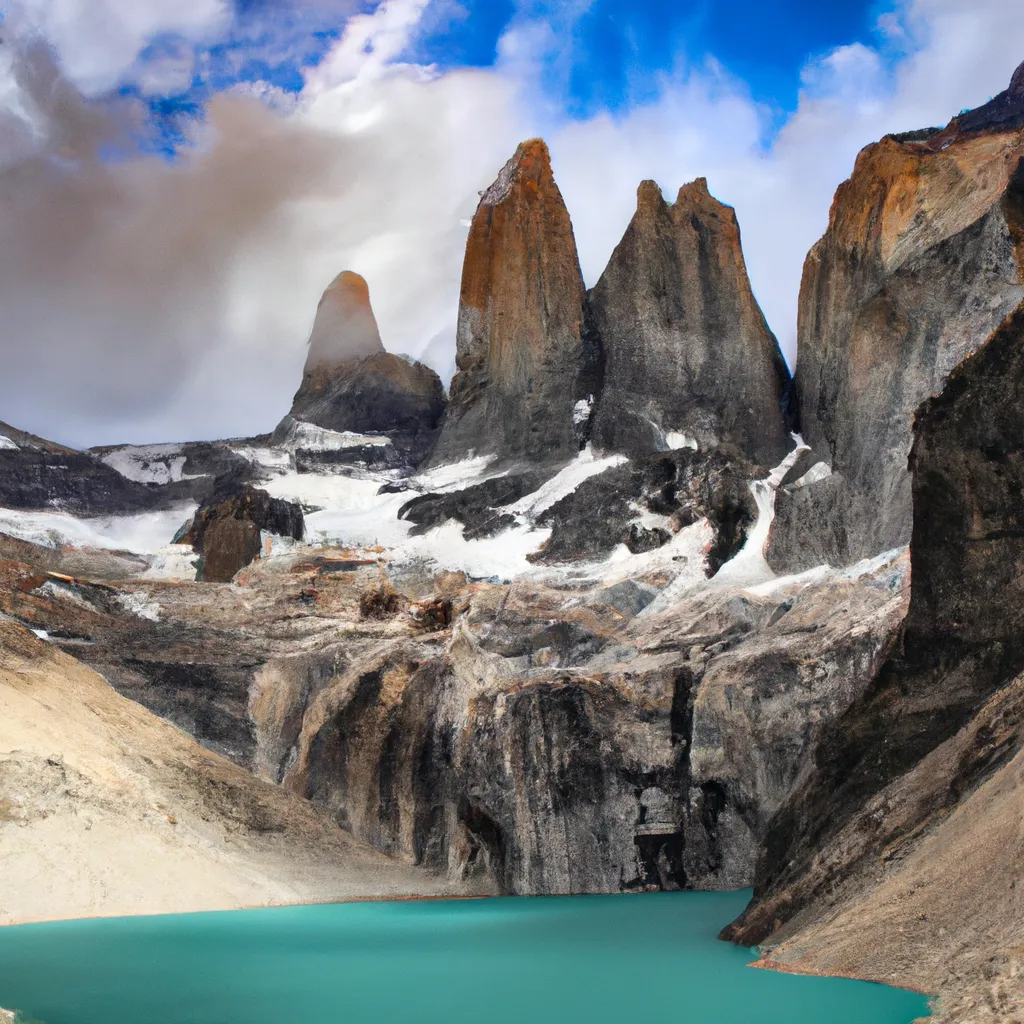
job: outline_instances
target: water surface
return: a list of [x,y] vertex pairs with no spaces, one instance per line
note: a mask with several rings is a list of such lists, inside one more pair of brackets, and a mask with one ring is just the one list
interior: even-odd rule
[[0,928],[0,1003],[51,1024],[457,1024],[859,1024],[906,1024],[927,1012],[925,999],[917,994],[860,982],[788,975],[747,968],[752,952],[716,940],[717,931],[742,910],[750,893],[672,893],[592,897],[359,903],[153,917],[78,921]]

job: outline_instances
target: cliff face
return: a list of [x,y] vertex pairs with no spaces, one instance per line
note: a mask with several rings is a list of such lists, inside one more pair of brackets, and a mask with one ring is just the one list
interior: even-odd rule
[[461,285],[457,334],[457,372],[451,384],[451,401],[432,462],[455,462],[471,451],[512,457],[567,458],[580,447],[573,417],[575,402],[594,389],[588,379],[588,366],[594,361],[582,338],[584,288],[569,215],[553,176],[548,151],[542,139],[523,142],[481,198],[469,231]]
[[598,282],[588,296],[588,315],[604,354],[603,384],[595,414],[593,437],[599,445],[638,454],[695,442],[703,449],[730,441],[750,460],[769,466],[779,463],[790,446],[781,405],[790,374],[751,290],[741,249],[739,227],[733,210],[712,198],[703,177],[680,189],[675,204],[667,205],[656,183],[647,180],[639,186],[637,211]]
[[805,263],[799,307],[799,352],[795,384],[802,435],[831,469],[832,476],[780,497],[769,561],[779,569],[805,568],[824,559],[839,564],[907,543],[911,530],[911,481],[906,467],[914,409],[930,395],[937,394],[953,368],[986,340],[1024,296],[1024,128],[1024,97],[1018,72],[1012,88],[988,105],[959,119],[935,135],[886,138],[860,152],[852,177],[837,190],[826,235],[812,248]]
[[387,353],[382,344],[364,278],[347,270],[338,276],[326,290],[318,305],[301,384],[293,401],[290,418],[335,431],[349,431],[354,433],[431,431],[437,426],[445,407],[444,389],[436,373],[425,365]]
[[[997,772],[1019,796],[1019,767],[1009,767],[1024,745],[1024,705],[1019,674],[1024,667],[1024,596],[1018,568],[1024,558],[1024,525],[1019,497],[1024,481],[1024,305],[951,374],[940,395],[924,403],[917,413],[910,463],[913,497],[911,598],[900,643],[867,688],[865,696],[827,726],[811,770],[771,824],[759,868],[755,903],[728,935],[743,943],[780,942],[788,958],[811,965],[828,959],[818,940],[816,956],[809,956],[800,929],[818,930],[836,914],[836,892],[841,890],[840,909],[864,903],[877,915],[882,891],[913,891],[939,877],[963,877],[973,896],[939,898],[935,909],[948,929],[978,918],[980,905],[989,907],[968,946],[974,953],[958,969],[977,971],[983,963],[995,979],[1021,967],[1020,951],[1005,932],[1013,917],[1015,879],[1024,862],[1019,840],[1004,852],[992,845],[1008,813],[1019,823],[1019,802],[982,821],[969,849],[957,841],[956,829],[943,827],[946,839],[914,847],[961,805],[961,819],[978,815],[974,793]],[[864,942],[848,941],[847,962],[864,963],[871,955]],[[935,937],[916,927],[915,940],[930,958]],[[880,881],[885,887],[876,898],[869,895]],[[914,870],[902,865],[913,850]],[[947,964],[932,964],[929,969],[947,971]]]

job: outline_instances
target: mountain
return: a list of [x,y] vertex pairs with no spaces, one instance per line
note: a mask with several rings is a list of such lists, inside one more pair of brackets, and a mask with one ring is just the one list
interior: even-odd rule
[[301,384],[295,396],[289,416],[277,432],[287,434],[293,421],[308,423],[333,431],[358,433],[397,432],[412,434],[432,431],[437,426],[446,405],[444,389],[436,373],[424,364],[387,353],[381,341],[364,278],[345,270],[326,288],[317,308]]
[[455,462],[471,453],[553,460],[570,458],[578,451],[580,434],[574,421],[575,405],[594,390],[587,371],[595,358],[582,336],[584,288],[570,217],[553,176],[548,149],[540,138],[522,142],[490,187],[483,192],[469,230],[460,289],[457,335],[457,371],[450,388],[451,399],[431,463]]
[[638,454],[690,445],[704,449],[731,442],[745,457],[768,467],[780,462],[791,446],[782,409],[790,374],[753,294],[745,268],[736,213],[710,196],[705,178],[700,178],[680,189],[674,205],[667,204],[654,181],[640,183],[634,216],[597,284],[588,295],[588,320],[600,343],[603,359],[602,381],[594,417],[593,440],[598,446]]
[[836,192],[826,233],[807,254],[800,295],[795,393],[801,433],[822,463],[818,481],[780,495],[768,559],[779,570],[803,569],[825,561],[842,564],[907,543],[912,533],[912,482],[907,466],[915,411],[927,397],[938,394],[959,363],[987,341],[1024,296],[1024,89],[1019,71],[1010,88],[983,107],[954,119],[947,128],[889,136],[859,153],[852,176]]
[[[791,407],[783,408],[787,377],[746,280],[735,216],[695,181],[669,206],[650,182],[640,186],[638,211],[597,286],[584,295],[569,221],[542,142],[525,142],[481,199],[467,245],[459,329],[459,371],[443,418],[403,420],[409,389],[397,389],[362,420],[370,364],[385,357],[362,279],[343,274],[321,304],[296,409],[273,435],[204,445],[106,449],[82,457],[134,485],[123,507],[94,520],[41,507],[0,508],[0,627],[23,658],[48,673],[84,666],[230,763],[231,779],[256,776],[351,838],[423,878],[422,891],[535,894],[751,887],[755,898],[725,937],[762,948],[762,966],[872,978],[939,994],[938,1021],[1012,1021],[1022,1014],[1024,849],[1020,841],[1024,747],[1024,504],[1024,64],[1005,93],[944,127],[888,137],[862,151],[805,266],[800,312],[801,347]],[[174,544],[170,521],[137,510],[135,488],[148,495],[191,494],[186,538],[199,550]],[[43,785],[28,762],[14,806],[35,806]],[[33,465],[13,430],[0,456]],[[22,829],[4,832],[5,847],[32,856]],[[69,468],[46,501],[79,486]],[[800,426],[804,443],[785,444],[788,427]],[[74,452],[42,451],[72,468]]]

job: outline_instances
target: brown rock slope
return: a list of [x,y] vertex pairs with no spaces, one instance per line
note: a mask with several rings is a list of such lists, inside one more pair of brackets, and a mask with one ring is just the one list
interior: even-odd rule
[[0,622],[0,923],[82,916],[175,912],[340,899],[390,893],[453,891],[427,874],[403,867],[352,840],[309,805],[203,748],[185,734],[115,692],[94,672],[10,622]]
[[431,458],[434,463],[457,461],[471,450],[511,457],[522,456],[560,458],[573,455],[579,446],[573,420],[574,403],[593,389],[587,378],[590,357],[582,339],[584,288],[569,215],[553,176],[547,147],[541,139],[523,142],[490,187],[483,192],[469,232],[462,277],[457,334],[457,372],[451,384],[451,400],[438,444]]
[[[425,365],[387,353],[381,341],[366,282],[360,275],[347,271],[339,275],[326,290],[318,306],[302,381],[292,406],[290,419],[308,422],[327,429],[359,433],[400,431],[413,433],[435,429],[446,406],[444,389],[436,373]],[[287,430],[288,419],[279,430]]]
[[672,447],[665,434],[681,432],[705,449],[729,441],[751,460],[770,466],[779,463],[790,446],[781,405],[790,374],[753,295],[745,267],[735,212],[709,195],[706,179],[700,178],[680,189],[675,204],[668,205],[653,180],[640,183],[636,212],[596,286],[588,294],[588,317],[601,343],[604,359],[603,384],[595,414],[593,437],[600,446],[642,454]]
[[804,568],[826,560],[840,564],[906,543],[911,531],[911,483],[906,467],[913,412],[924,399],[940,391],[947,376],[965,356],[979,347],[1024,297],[1024,77],[1018,69],[1010,89],[982,108],[955,120],[944,130],[889,136],[860,152],[851,178],[837,189],[826,234],[812,249],[805,263],[799,310],[799,352],[795,386],[803,438],[831,466],[832,476],[780,496],[768,560],[778,569]]

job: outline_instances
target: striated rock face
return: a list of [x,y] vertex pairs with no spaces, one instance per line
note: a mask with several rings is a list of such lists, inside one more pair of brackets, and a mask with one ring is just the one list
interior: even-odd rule
[[752,461],[770,466],[779,463],[790,446],[783,413],[783,397],[789,381],[789,371],[753,295],[745,267],[735,212],[709,195],[706,179],[700,178],[680,189],[675,204],[668,205],[653,180],[640,183],[636,213],[598,282],[588,295],[588,318],[604,352],[603,382],[595,413],[592,436],[599,446],[641,454],[680,446],[681,435],[705,449],[729,441]]
[[[900,645],[869,686],[864,698],[831,724],[806,782],[773,822],[759,876],[758,902],[734,933],[743,943],[758,942],[850,872],[860,860],[897,838],[887,829],[860,838],[853,848],[840,832],[868,800],[898,781],[978,715],[990,699],[1024,669],[1024,596],[1018,568],[1024,558],[1024,512],[1019,501],[1024,473],[1024,305],[981,348],[958,367],[939,396],[923,404],[916,417],[911,464],[914,508],[911,599]],[[921,803],[919,813],[926,819],[957,802],[1016,751],[1024,721],[1017,712],[962,753],[949,786]],[[835,851],[822,860],[821,849]]]
[[214,582],[229,582],[240,569],[259,557],[262,549],[261,531],[301,541],[304,533],[303,512],[297,504],[269,496],[265,491],[247,484],[197,511],[180,542],[192,545],[195,551],[202,556],[198,578]]
[[597,359],[582,337],[584,289],[571,222],[552,172],[547,146],[541,139],[522,143],[480,201],[469,231],[461,285],[457,340],[457,372],[451,384],[451,400],[438,444],[430,460],[435,463],[457,461],[471,450],[511,457],[565,458],[580,447],[573,417],[575,402],[595,390],[590,375]]
[[360,433],[387,432],[419,433],[435,430],[443,413],[446,401],[443,387],[436,373],[424,364],[387,353],[382,344],[364,278],[347,270],[338,276],[326,290],[318,307],[301,385],[294,398],[291,412],[282,429],[291,421],[304,421],[330,430]]
[[795,384],[802,435],[833,473],[808,487],[780,495],[769,560],[776,569],[804,568],[826,559],[839,564],[907,543],[911,529],[911,481],[907,469],[913,412],[924,399],[939,392],[954,366],[985,341],[1024,297],[1024,108],[1018,71],[1012,88],[985,107],[955,120],[940,133],[886,138],[860,152],[852,177],[837,190],[826,235],[812,248],[805,263],[799,310],[799,353]]

